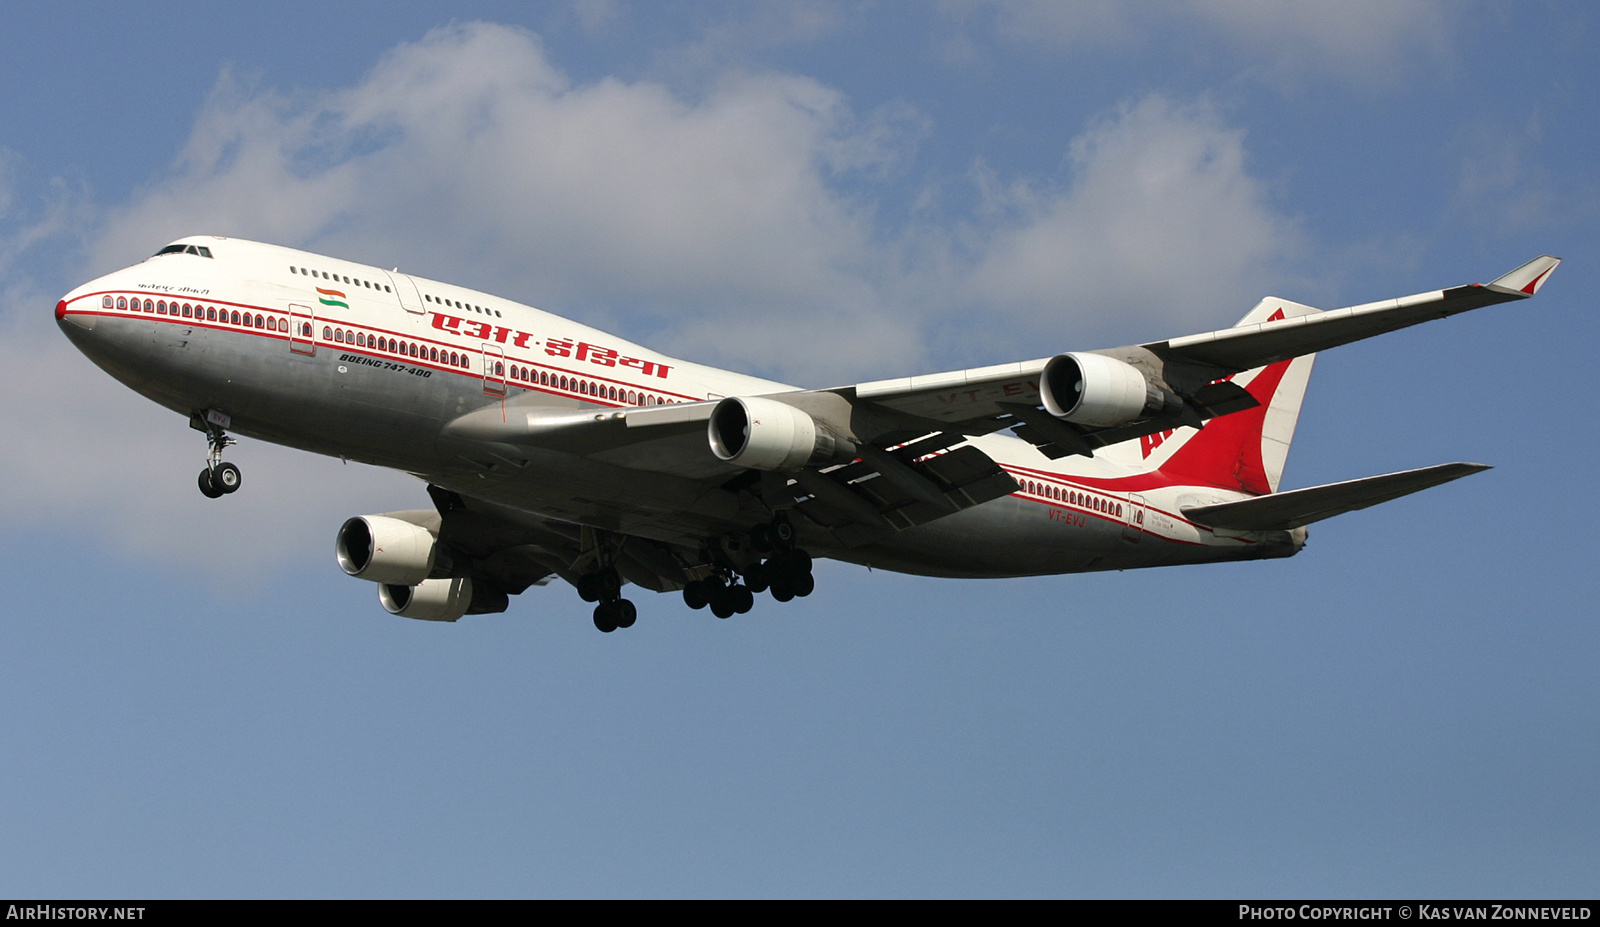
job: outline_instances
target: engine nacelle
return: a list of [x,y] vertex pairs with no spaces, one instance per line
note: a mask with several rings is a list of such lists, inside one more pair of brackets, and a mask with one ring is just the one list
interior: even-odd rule
[[426,580],[433,571],[437,555],[437,542],[433,534],[426,529],[409,522],[386,516],[369,515],[349,518],[339,530],[336,540],[336,554],[339,565],[347,575],[379,583],[403,586],[414,586]]
[[1041,391],[1044,405],[1053,416],[1079,424],[1097,427],[1107,427],[1131,423],[1182,401],[1149,381],[1138,369],[1122,361],[1102,355],[1086,353],[1069,353],[1056,356],[1047,363],[1041,377]]
[[467,613],[472,604],[473,592],[471,579],[466,577],[452,577],[437,579],[426,579],[414,585],[396,584],[379,584],[379,601],[389,613],[403,617],[422,620],[454,622]]
[[718,402],[708,421],[708,436],[711,448],[718,459],[741,466],[763,470],[791,470],[832,461],[840,455],[854,456],[854,446],[834,433],[805,412],[783,403],[763,398],[729,397]]

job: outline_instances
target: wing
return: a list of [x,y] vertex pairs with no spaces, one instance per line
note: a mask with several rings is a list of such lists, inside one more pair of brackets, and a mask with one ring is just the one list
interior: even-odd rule
[[1503,302],[1534,296],[1561,260],[1545,254],[1488,284],[1473,284],[1293,318],[1287,318],[1148,344],[1142,346],[1163,358],[1182,360],[1232,373],[1315,352],[1424,322]]
[[[1283,300],[1265,299],[1234,328],[1134,346],[1068,354],[1008,364],[814,390],[796,390],[694,403],[553,415],[533,393],[464,415],[447,425],[445,436],[486,447],[493,456],[524,466],[530,449],[562,452],[684,483],[684,492],[719,490],[757,503],[728,506],[727,529],[747,528],[775,511],[795,508],[842,546],[861,545],[1016,491],[1015,481],[970,438],[1008,429],[1051,458],[1093,454],[1100,448],[1254,407],[1258,401],[1228,378],[1237,373],[1474,308],[1534,296],[1560,260],[1544,255],[1485,285],[1470,285],[1325,312]],[[584,556],[582,539],[570,539],[566,555]]]

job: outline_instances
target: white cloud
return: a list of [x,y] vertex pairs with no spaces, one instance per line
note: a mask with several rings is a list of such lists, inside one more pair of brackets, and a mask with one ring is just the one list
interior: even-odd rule
[[1153,337],[1179,334],[1200,316],[1218,323],[1231,306],[1241,314],[1281,272],[1300,239],[1296,224],[1272,210],[1263,184],[1248,174],[1243,131],[1226,127],[1206,105],[1181,106],[1154,95],[1124,109],[1077,137],[1070,151],[1071,181],[1065,186],[987,181],[989,207],[1003,217],[982,237],[984,249],[967,284],[972,299],[988,302],[1043,338],[1063,339],[1064,333],[1115,314],[1120,330],[1145,332]]
[[1179,35],[1183,45],[1205,48],[1209,39],[1233,48],[1241,65],[1273,81],[1293,83],[1312,75],[1333,75],[1356,84],[1386,84],[1417,66],[1434,64],[1445,49],[1450,10],[1436,0],[1349,0],[1337,4],[1310,0],[1197,0],[1168,4],[1133,4],[1096,0],[999,0],[991,4],[958,3],[946,7],[966,22],[978,8],[992,12],[995,32],[1008,41],[1070,49],[1145,42],[1160,34]]
[[[1074,3],[1055,0],[1001,0],[994,4],[996,32],[1009,39],[1030,42],[1046,42],[1067,48],[1092,43],[1119,42],[1134,38],[1146,17],[1137,6],[1108,0],[1078,0]],[[969,12],[973,5],[964,5]]]
[[1193,13],[1260,60],[1279,78],[1291,77],[1315,69],[1363,84],[1386,84],[1421,63],[1435,63],[1444,49],[1450,11],[1435,0],[1345,0],[1335,3],[1294,0],[1193,0]]
[[1485,116],[1461,127],[1451,146],[1459,161],[1459,175],[1449,221],[1513,237],[1537,229],[1546,231],[1591,223],[1600,208],[1600,199],[1594,184],[1583,177],[1565,176],[1551,170],[1544,148],[1544,112],[1536,105],[1517,122]]

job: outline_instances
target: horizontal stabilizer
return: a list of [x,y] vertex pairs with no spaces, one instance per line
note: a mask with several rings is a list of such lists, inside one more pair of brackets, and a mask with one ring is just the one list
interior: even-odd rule
[[1215,528],[1245,531],[1284,530],[1300,527],[1347,512],[1362,509],[1488,469],[1486,465],[1471,463],[1451,463],[1261,496],[1237,502],[1183,508],[1184,515],[1197,523]]

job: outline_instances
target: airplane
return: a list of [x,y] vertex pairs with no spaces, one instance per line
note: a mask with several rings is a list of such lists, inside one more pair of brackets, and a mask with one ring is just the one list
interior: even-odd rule
[[1329,311],[1269,296],[1230,328],[1156,342],[924,375],[809,390],[681,360],[541,310],[468,288],[286,247],[216,236],[188,236],[159,249],[150,259],[75,287],[55,307],[58,325],[78,349],[117,380],[187,419],[208,441],[198,489],[216,499],[241,489],[242,471],[222,456],[236,434],[403,471],[426,481],[430,508],[349,517],[336,532],[336,562],[347,575],[375,583],[382,607],[395,616],[445,622],[508,609],[509,597],[559,578],[573,585],[604,633],[634,625],[638,612],[625,587],[680,593],[686,605],[725,618],[749,612],[761,592],[783,602],[812,593],[814,556],[929,577],[1010,577],[1288,557],[1304,548],[1309,524],[1479,472],[1483,464],[1453,463],[1299,489],[1279,487],[1316,352],[1425,321],[1535,295],[1560,261],[1543,255],[1486,284],[1461,286]]

